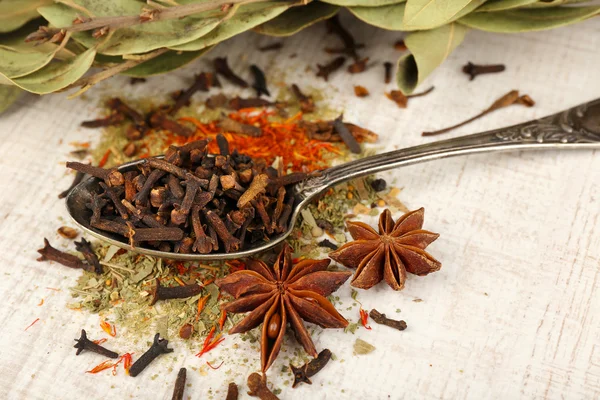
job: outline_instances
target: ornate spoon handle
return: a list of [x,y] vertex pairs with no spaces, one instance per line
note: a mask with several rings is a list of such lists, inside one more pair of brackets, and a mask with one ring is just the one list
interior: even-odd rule
[[600,149],[600,98],[556,114],[513,126],[485,132],[431,143],[385,153],[361,159],[330,168],[324,171],[322,175],[308,180],[296,188],[298,196],[307,201],[324,190],[339,183],[378,172],[403,166],[441,158],[477,153],[497,151],[554,149]]

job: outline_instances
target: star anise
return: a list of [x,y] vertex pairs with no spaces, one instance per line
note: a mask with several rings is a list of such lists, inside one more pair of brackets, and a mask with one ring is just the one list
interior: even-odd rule
[[302,320],[316,324],[324,328],[345,328],[349,322],[339,313],[326,297],[338,289],[350,276],[352,272],[328,271],[330,260],[303,260],[293,265],[290,246],[285,244],[272,267],[259,260],[250,260],[246,265],[246,270],[237,271],[215,282],[224,291],[232,295],[236,300],[223,305],[222,309],[228,312],[237,313],[250,312],[228,332],[232,334],[246,332],[263,323],[261,342],[261,365],[263,373],[269,368],[278,355],[288,323],[294,332],[296,338],[310,356],[317,357],[317,350]]
[[350,233],[355,240],[344,245],[334,252],[329,253],[329,257],[347,267],[356,269],[351,285],[358,288],[367,289],[377,284],[383,279],[395,290],[401,290],[404,286],[407,272],[422,276],[441,269],[441,263],[434,258],[424,250],[428,245],[437,239],[439,235],[422,229],[424,218],[424,208],[404,214],[394,223],[390,211],[386,209],[380,216],[379,223],[379,233],[368,225],[360,222],[348,221],[347,226]]

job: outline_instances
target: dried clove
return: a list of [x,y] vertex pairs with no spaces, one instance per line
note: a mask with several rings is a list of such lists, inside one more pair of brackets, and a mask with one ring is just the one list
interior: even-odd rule
[[162,300],[173,299],[188,298],[196,295],[200,293],[203,288],[197,284],[192,284],[183,286],[167,287],[161,285],[157,280],[155,285],[152,291],[152,299],[150,305],[154,305],[157,301]]
[[430,93],[434,90],[433,86],[423,92],[409,95],[405,95],[399,90],[393,90],[389,93],[385,93],[388,98],[393,101],[401,108],[407,108],[408,99],[418,97],[424,96]]
[[242,88],[246,88],[249,86],[247,82],[235,74],[230,68],[227,61],[227,57],[221,57],[213,59],[213,64],[216,72],[232,83]]
[[205,92],[209,90],[212,85],[213,81],[213,74],[204,72],[194,78],[194,82],[191,87],[182,92],[177,96],[175,104],[169,108],[168,113],[171,115],[175,115],[182,107],[190,103],[191,98],[196,92],[201,91]]
[[274,106],[278,106],[280,104],[275,102],[271,102],[267,100],[259,98],[244,98],[236,97],[231,99],[227,104],[230,109],[238,110],[246,108],[254,108]]
[[319,248],[320,247],[324,247],[328,248],[332,250],[337,250],[338,248],[338,246],[326,239],[325,239],[318,243]]
[[470,81],[474,80],[476,76],[483,74],[504,72],[506,66],[502,64],[488,65],[479,65],[468,62],[464,67],[463,65],[462,71],[466,74],[470,76]]
[[356,85],[358,86],[354,86],[354,92],[357,97],[365,97],[369,95],[369,91],[364,86]]
[[130,119],[138,128],[144,131],[146,126],[145,121],[143,115],[138,112],[126,104],[119,98],[112,98],[107,101],[107,107],[116,112],[124,115]]
[[275,42],[258,48],[258,50],[262,52],[279,50],[284,47],[282,42]]
[[51,246],[46,238],[44,238],[44,248],[36,250],[42,255],[36,261],[54,261],[67,267],[77,269],[83,269],[92,272],[93,268],[87,264],[77,257],[68,253],[63,252]]
[[292,92],[300,104],[300,108],[303,113],[312,113],[315,108],[314,102],[312,96],[306,96],[295,83],[291,87]]
[[103,269],[97,256],[91,247],[91,243],[84,238],[82,238],[80,242],[75,241],[74,243],[76,247],[77,251],[81,252],[87,262],[89,266],[91,266],[96,274],[103,274]]
[[77,186],[83,179],[86,173],[78,171],[77,172],[72,183],[69,187],[69,188],[60,193],[58,196],[59,199],[65,198],[73,188]]
[[127,157],[133,157],[137,152],[137,147],[135,143],[133,142],[128,142],[124,147],[122,150],[123,154]]
[[193,135],[194,131],[187,127],[167,117],[166,115],[159,111],[154,111],[149,118],[149,122],[152,127],[168,131],[180,136],[189,137]]
[[386,315],[381,313],[375,309],[372,309],[369,314],[369,315],[373,320],[375,322],[382,325],[385,325],[400,331],[406,330],[407,326],[406,322],[402,320],[397,320],[391,319],[386,317]]
[[256,90],[257,96],[258,98],[263,94],[270,97],[270,93],[267,87],[266,78],[262,70],[257,66],[253,64],[249,67],[254,77],[254,83],[252,87]]
[[352,36],[341,24],[337,15],[333,17],[328,19],[326,22],[328,33],[332,33],[338,36],[342,42],[344,47],[341,49],[334,49],[328,48],[325,50],[329,53],[344,53],[358,61],[359,57],[356,50],[365,46],[361,44],[357,44]]
[[392,75],[392,71],[393,65],[391,62],[384,62],[384,67],[385,71],[384,78],[385,83],[387,84],[391,82]]
[[186,379],[186,372],[187,372],[186,368],[180,368],[179,372],[178,373],[173,392],[172,399],[173,400],[182,400],[184,395]]
[[107,185],[112,186],[119,186],[124,184],[124,179],[122,173],[117,170],[116,168],[106,169],[99,167],[94,167],[90,165],[77,162],[67,162],[66,167],[92,176],[101,179],[105,181]]
[[228,390],[226,396],[226,400],[238,400],[239,394],[238,390],[238,386],[233,382],[230,382],[228,386]]
[[78,236],[78,232],[76,229],[65,226],[61,226],[61,227],[57,229],[57,233],[64,238],[69,239],[73,239],[77,237]]
[[153,343],[149,350],[144,353],[131,367],[129,371],[129,376],[136,377],[140,373],[156,358],[162,354],[173,352],[173,349],[167,347],[168,343],[167,339],[160,339],[160,335],[158,332],[154,337]]
[[83,121],[81,124],[82,127],[90,128],[94,128],[112,126],[121,124],[125,120],[125,116],[121,113],[116,112],[112,112],[111,114],[104,118],[97,119],[93,120]]
[[247,380],[248,387],[250,390],[248,393],[249,396],[257,397],[261,400],[280,400],[267,386],[266,375],[261,375],[255,372],[250,375]]
[[104,356],[113,359],[118,358],[118,353],[109,350],[102,346],[95,343],[87,338],[86,330],[82,329],[80,338],[74,340],[78,343],[73,347],[77,349],[76,355],[79,355],[83,350],[87,350]]
[[341,68],[346,61],[345,57],[340,56],[336,58],[329,63],[325,65],[317,64],[318,70],[316,77],[322,77],[326,81],[328,81],[329,75]]
[[448,132],[456,128],[461,127],[494,111],[514,104],[523,105],[527,107],[531,107],[535,104],[531,98],[527,95],[519,96],[519,92],[516,90],[512,90],[498,99],[489,107],[475,116],[467,120],[453,126],[440,130],[427,132],[423,132],[421,136],[434,136]]
[[226,132],[230,132],[245,135],[252,137],[256,137],[261,136],[262,130],[259,128],[252,125],[244,124],[238,121],[225,117],[219,122],[219,127]]
[[146,78],[131,77],[129,81],[130,85],[135,85],[139,83],[145,83],[147,81]]
[[330,359],[332,355],[331,350],[325,349],[320,352],[316,358],[305,364],[301,367],[295,367],[290,363],[290,368],[294,377],[294,381],[291,387],[295,388],[298,384],[302,382],[312,384],[311,380],[309,378],[313,376],[321,370],[327,364]]
[[340,136],[344,142],[351,152],[356,154],[360,154],[362,150],[360,146],[352,134],[342,121],[342,116],[335,119],[333,125],[335,130]]

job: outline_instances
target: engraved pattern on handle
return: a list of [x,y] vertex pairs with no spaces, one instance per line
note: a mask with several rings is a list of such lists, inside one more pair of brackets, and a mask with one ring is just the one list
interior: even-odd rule
[[295,195],[305,203],[319,193],[338,183],[398,167],[436,159],[467,154],[497,151],[555,149],[600,148],[600,98],[591,102],[580,105],[559,113],[536,120],[513,126],[485,132],[398,150],[360,159],[324,170],[321,176],[312,178],[297,186]]

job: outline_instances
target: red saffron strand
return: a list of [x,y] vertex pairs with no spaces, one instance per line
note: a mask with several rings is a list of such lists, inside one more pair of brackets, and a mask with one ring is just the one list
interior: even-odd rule
[[207,361],[206,363],[210,368],[214,370],[218,370],[224,363],[224,359],[219,365],[220,366],[214,367],[214,366],[210,364],[211,363]]
[[360,317],[362,325],[368,330],[371,330],[371,327],[367,325],[368,320],[369,316],[366,310],[360,308]]
[[25,328],[24,331],[26,331],[40,320],[40,318],[37,318],[37,319],[33,321],[30,325]]
[[105,331],[108,334],[113,337],[116,337],[117,332],[116,331],[116,326],[112,325],[104,320],[103,319],[100,323],[100,326],[104,332]]
[[111,152],[110,148],[109,150],[106,151],[102,158],[99,162],[99,163],[98,167],[102,168],[107,162]]

